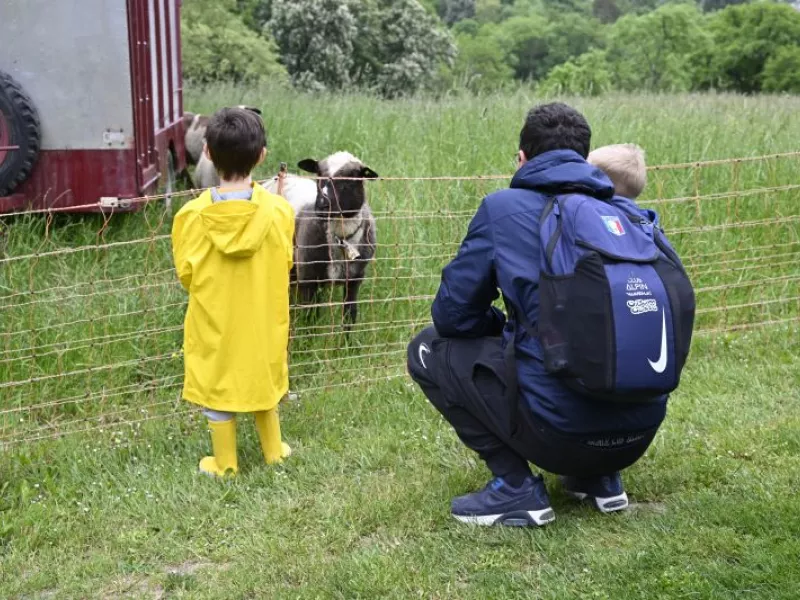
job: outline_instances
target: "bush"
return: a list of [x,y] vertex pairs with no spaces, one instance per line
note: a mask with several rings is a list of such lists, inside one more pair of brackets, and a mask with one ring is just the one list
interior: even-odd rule
[[250,30],[238,16],[233,13],[235,7],[233,1],[195,0],[187,0],[183,3],[181,26],[183,77],[189,81],[200,83],[219,81],[243,82],[270,81],[282,84],[288,81],[286,70],[278,61],[277,49],[273,41]]
[[710,85],[722,89],[750,93],[760,92],[765,79],[765,66],[780,48],[797,44],[800,39],[800,13],[789,5],[769,2],[757,2],[750,4],[730,6],[713,15],[709,28],[714,38],[714,51]]
[[665,92],[686,91],[692,88],[696,79],[695,72],[699,56],[704,56],[712,40],[704,27],[703,15],[695,5],[683,4],[663,5],[653,12],[639,16],[627,15],[618,20],[612,27],[609,37],[607,57],[614,88],[625,91],[638,91]]
[[612,90],[612,80],[605,52],[598,50],[593,50],[573,60],[554,68],[540,85],[537,90],[545,95],[554,96],[566,95],[573,96],[596,96]]
[[514,71],[513,67],[514,59],[505,37],[500,34],[496,26],[482,26],[476,34],[466,33],[457,36],[458,54],[452,74],[454,87],[464,87],[473,91],[489,91],[498,89],[513,81]]
[[800,45],[780,47],[767,61],[764,68],[763,89],[769,92],[784,92],[800,94]]

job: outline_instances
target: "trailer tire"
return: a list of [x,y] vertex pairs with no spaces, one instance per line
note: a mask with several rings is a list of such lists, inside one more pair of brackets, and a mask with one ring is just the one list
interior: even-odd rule
[[0,71],[0,146],[19,146],[16,150],[0,151],[0,197],[8,195],[27,179],[36,163],[40,151],[41,137],[39,116],[34,104],[18,83],[7,73]]

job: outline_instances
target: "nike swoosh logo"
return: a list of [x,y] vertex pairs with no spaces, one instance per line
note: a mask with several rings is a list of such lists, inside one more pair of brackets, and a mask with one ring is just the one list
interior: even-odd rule
[[427,369],[427,366],[425,362],[423,357],[423,353],[430,354],[430,350],[426,345],[422,344],[421,343],[418,349],[418,355],[421,363],[424,368]]
[[667,341],[666,330],[665,311],[662,306],[662,329],[660,353],[658,360],[654,362],[648,358],[648,362],[653,370],[657,373],[663,373],[667,366]]

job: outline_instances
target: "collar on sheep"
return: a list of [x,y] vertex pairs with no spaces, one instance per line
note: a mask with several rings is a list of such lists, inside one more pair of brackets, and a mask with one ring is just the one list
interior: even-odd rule
[[356,248],[349,240],[353,239],[361,228],[357,228],[355,232],[346,238],[342,238],[334,234],[333,235],[333,239],[336,244],[343,249],[346,260],[355,260],[360,257],[360,253]]

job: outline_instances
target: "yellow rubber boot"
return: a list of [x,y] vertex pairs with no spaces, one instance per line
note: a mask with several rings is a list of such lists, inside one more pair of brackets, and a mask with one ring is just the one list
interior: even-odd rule
[[236,435],[236,418],[225,421],[208,421],[211,434],[212,447],[214,456],[207,456],[200,461],[199,470],[205,474],[224,477],[229,470],[235,475],[238,470]]
[[271,410],[256,412],[254,416],[256,429],[260,440],[264,457],[267,464],[274,464],[281,463],[282,459],[291,455],[291,449],[288,444],[281,441],[281,433],[277,407]]

